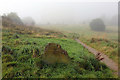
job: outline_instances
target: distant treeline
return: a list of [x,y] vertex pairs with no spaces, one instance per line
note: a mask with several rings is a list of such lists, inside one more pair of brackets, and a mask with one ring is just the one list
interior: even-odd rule
[[34,26],[35,25],[35,21],[30,17],[25,17],[27,18],[21,19],[17,14],[17,13],[12,12],[8,14],[4,14],[2,17],[2,23],[3,27],[10,27],[23,26]]

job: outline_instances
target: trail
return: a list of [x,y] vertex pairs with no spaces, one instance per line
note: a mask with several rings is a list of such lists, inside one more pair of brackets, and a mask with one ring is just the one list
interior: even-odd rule
[[117,64],[111,59],[103,53],[102,53],[98,51],[93,48],[92,48],[89,46],[88,46],[80,41],[79,39],[75,39],[76,41],[82,45],[87,49],[89,50],[87,51],[89,51],[95,55],[97,55],[98,52],[102,54],[100,55],[104,58],[101,62],[105,63],[109,68],[115,71],[115,74],[119,75],[118,74],[118,64]]

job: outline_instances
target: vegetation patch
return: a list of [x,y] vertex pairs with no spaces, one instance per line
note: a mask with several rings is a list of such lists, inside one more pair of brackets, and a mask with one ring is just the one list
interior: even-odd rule
[[[81,45],[76,42],[75,40],[71,39],[55,37],[48,38],[48,36],[40,37],[35,37],[33,36],[37,34],[28,35],[30,34],[19,34],[19,38],[17,38],[11,37],[11,39],[7,39],[10,38],[6,36],[11,36],[11,32],[12,34],[16,34],[16,32],[12,31],[8,30],[10,29],[3,28],[3,48],[2,52],[3,56],[3,62],[2,66],[3,68],[3,78],[26,78],[68,78],[97,78],[102,77],[100,78],[113,77],[111,78],[115,77],[112,73],[112,71],[102,63],[96,60],[93,54],[92,54],[86,49]],[[47,57],[49,61],[50,60],[54,58],[56,60],[54,64],[49,64],[44,61],[45,59],[47,60],[45,56],[43,59],[43,55],[49,55],[47,54],[56,55],[53,57]],[[64,61],[61,62],[62,59],[66,60],[70,59],[70,62],[66,64]],[[55,46],[45,46],[51,44],[49,43],[51,43]],[[48,50],[53,50],[52,53]],[[60,58],[57,57],[59,56]]]

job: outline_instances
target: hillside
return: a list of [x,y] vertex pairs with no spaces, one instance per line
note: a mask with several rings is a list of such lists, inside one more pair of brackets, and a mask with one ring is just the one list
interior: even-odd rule
[[[104,64],[95,59],[94,55],[92,54],[86,49],[81,45],[76,42],[75,40],[71,39],[68,38],[60,32],[55,32],[55,31],[38,28],[28,27],[18,27],[18,26],[14,28],[8,27],[3,27],[3,36],[2,41],[3,39],[2,45],[3,43],[2,58],[3,63],[2,65],[3,69],[2,67],[3,73],[2,71],[3,78],[9,78],[13,77],[18,78],[107,78],[105,77],[110,78],[116,77],[108,67]],[[68,54],[71,59],[69,64],[58,63],[52,64],[41,63],[41,55],[44,54],[45,46],[49,43],[55,43],[60,44],[62,48],[68,52]],[[33,58],[33,50],[37,51],[38,55],[38,57]]]

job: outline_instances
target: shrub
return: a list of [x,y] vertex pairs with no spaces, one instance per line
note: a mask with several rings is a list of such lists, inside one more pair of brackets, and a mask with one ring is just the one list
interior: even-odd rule
[[100,19],[99,18],[97,19],[92,20],[92,22],[90,24],[91,30],[98,31],[105,31],[105,26],[104,22]]

